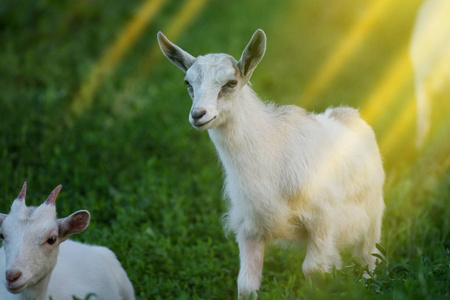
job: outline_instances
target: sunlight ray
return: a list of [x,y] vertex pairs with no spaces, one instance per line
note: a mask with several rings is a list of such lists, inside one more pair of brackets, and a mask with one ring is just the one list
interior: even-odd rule
[[396,119],[392,126],[389,126],[390,130],[382,137],[380,144],[380,148],[383,153],[387,154],[397,145],[400,140],[400,138],[408,128],[414,126],[415,119],[416,113],[416,107],[415,102],[413,97],[408,102],[407,106],[402,110],[402,112]]
[[[208,2],[210,0],[187,0],[184,4],[179,10],[177,14],[174,16],[173,20],[167,27],[162,29],[165,35],[169,37],[171,41],[175,42],[178,38],[196,18]],[[148,73],[156,60],[162,56],[162,53],[157,43],[155,43],[148,56],[142,64],[138,71],[138,75],[143,75]]]
[[374,122],[383,112],[384,110],[388,109],[390,102],[395,94],[405,85],[412,76],[411,71],[411,65],[408,56],[408,49],[406,47],[400,51],[389,69],[381,76],[382,80],[378,83],[365,101],[363,101],[364,104],[361,110],[361,114],[364,120],[370,124]]
[[148,23],[152,21],[156,15],[156,14],[167,0],[147,0],[137,9],[137,13],[133,18],[119,34],[112,44],[108,48],[98,62],[92,69],[87,79],[81,86],[78,94],[71,104],[71,111],[77,114],[83,112],[86,108],[90,106],[95,93],[101,84],[105,76],[113,70],[115,66],[119,63],[130,48],[134,45]]
[[440,120],[436,127],[436,132],[434,132],[434,136],[430,142],[430,145],[438,150],[438,154],[435,156],[439,159],[440,157],[442,163],[441,167],[444,170],[450,170],[450,141],[447,137],[450,126],[450,113],[449,113]]
[[318,70],[319,70],[306,86],[306,87],[299,101],[301,106],[306,107],[321,93],[337,74],[344,64],[358,47],[376,24],[381,15],[385,12],[389,4],[392,4],[392,1],[386,0],[381,0],[377,1],[373,1],[371,5],[367,10],[367,13],[360,17],[360,20],[354,25],[350,31],[332,54]]

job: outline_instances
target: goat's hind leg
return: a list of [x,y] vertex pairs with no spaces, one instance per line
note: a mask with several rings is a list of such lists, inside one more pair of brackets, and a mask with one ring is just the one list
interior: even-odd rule
[[[376,243],[379,243],[381,232],[381,218],[375,221],[369,228],[363,236],[361,240],[355,247],[353,253],[355,256],[359,256],[362,260],[368,267],[369,271],[373,271],[375,269],[377,260],[378,260],[373,254],[382,255],[376,247]],[[363,277],[368,277],[369,275],[365,273]]]
[[302,269],[305,276],[311,275],[315,272],[331,272],[334,266],[338,269],[340,269],[342,264],[340,255],[333,238],[330,234],[323,236],[310,232],[308,240],[306,256],[302,266]]
[[[359,245],[356,246],[353,252],[353,255],[356,256],[360,257],[365,265],[367,265],[369,271],[371,272],[375,269],[376,265],[378,259],[374,256],[371,254],[377,254],[381,255],[381,254],[376,247],[373,246],[376,244],[372,244],[369,246],[366,242],[365,244],[364,242]],[[368,278],[372,277],[370,276],[368,272],[364,271],[363,276],[363,277]]]
[[238,299],[248,299],[252,295],[255,300],[257,297],[257,291],[259,288],[261,280],[264,256],[265,244],[264,240],[260,238],[245,236],[247,237],[238,237],[238,241],[240,254],[240,269],[238,277]]
[[370,246],[368,242],[363,242],[358,245],[354,248],[353,255],[361,258],[364,264],[368,266],[369,271],[373,271],[375,269],[377,260],[375,256],[371,255],[373,254],[377,254],[381,255],[381,254],[375,246],[375,243],[370,243]]

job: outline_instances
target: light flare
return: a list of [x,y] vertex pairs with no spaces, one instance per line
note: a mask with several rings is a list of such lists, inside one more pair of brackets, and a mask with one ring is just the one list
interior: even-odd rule
[[[165,35],[169,37],[171,41],[175,42],[184,31],[196,18],[208,2],[210,0],[188,0],[190,1],[185,1],[183,6],[182,6],[174,17],[172,22],[167,27],[162,29],[162,31]],[[138,72],[140,76],[148,73],[154,64],[162,55],[161,51],[158,44],[156,43],[151,50],[148,56],[142,64]]]
[[450,1],[446,0],[429,0],[423,2],[418,12],[413,31],[411,40],[410,51],[411,60],[414,66],[416,94],[417,105],[419,109],[417,117],[417,134],[416,141],[418,147],[421,147],[429,133],[431,126],[431,113],[433,92],[440,90],[445,81],[450,82]]
[[408,48],[406,47],[401,50],[393,62],[387,70],[381,77],[381,81],[377,84],[367,99],[363,101],[364,104],[361,110],[361,114],[364,120],[369,123],[373,123],[384,111],[388,110],[392,99],[399,91],[411,78],[411,69],[410,62],[408,58]]
[[307,85],[305,90],[299,100],[302,106],[306,107],[315,100],[315,99],[326,87],[333,79],[346,62],[360,45],[368,34],[375,26],[382,15],[387,9],[392,2],[388,0],[379,0],[372,2],[371,6],[367,9],[367,13],[361,16],[359,21],[357,22],[332,54],[319,69],[319,71]]
[[157,13],[168,0],[147,0],[138,8],[135,16],[118,35],[114,42],[110,45],[98,62],[92,69],[86,81],[81,86],[79,93],[73,101],[71,107],[71,111],[76,114],[80,114],[91,105],[95,93],[107,75],[112,72],[115,67],[123,58],[128,51],[136,42],[148,23],[150,23],[155,17]]
[[414,125],[416,113],[416,107],[415,102],[412,97],[408,102],[407,106],[403,109],[399,116],[395,120],[395,121],[387,132],[382,138],[380,144],[380,148],[383,153],[389,153],[397,145],[400,140],[400,136],[401,138],[409,127],[410,128]]

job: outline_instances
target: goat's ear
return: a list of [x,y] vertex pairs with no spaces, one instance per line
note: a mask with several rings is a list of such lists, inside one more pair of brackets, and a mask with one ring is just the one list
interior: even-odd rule
[[0,213],[0,227],[1,227],[3,222],[6,218],[6,217],[9,215]]
[[238,63],[238,66],[241,72],[242,76],[248,79],[250,78],[252,73],[263,57],[266,49],[266,36],[263,30],[258,29],[253,35],[250,41],[247,45],[243,52],[241,57]]
[[70,237],[70,235],[82,232],[88,227],[90,220],[90,213],[85,210],[80,210],[63,219],[58,219],[59,238],[63,241]]
[[195,60],[195,58],[187,52],[182,49],[168,40],[160,30],[157,36],[159,45],[164,55],[176,66],[184,72],[185,72],[191,67]]

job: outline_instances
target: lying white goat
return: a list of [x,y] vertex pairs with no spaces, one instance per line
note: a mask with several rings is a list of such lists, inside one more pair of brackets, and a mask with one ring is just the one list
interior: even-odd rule
[[211,139],[215,145],[226,173],[225,189],[230,201],[227,223],[236,236],[240,251],[241,264],[238,279],[238,293],[240,297],[255,296],[260,284],[265,245],[275,239],[307,240],[307,251],[302,271],[307,275],[315,271],[328,272],[341,265],[339,249],[353,245],[356,252],[372,270],[375,266],[375,260],[371,253],[376,252],[375,244],[380,240],[381,222],[384,206],[382,192],[384,173],[380,156],[373,131],[360,117],[356,110],[344,107],[329,109],[323,114],[310,114],[295,106],[285,106],[279,107],[261,102],[248,83],[253,71],[265,53],[266,37],[262,30],[257,30],[238,61],[226,54],[210,54],[196,58],[169,41],[162,33],[158,33],[159,44],[166,57],[186,74],[185,82],[193,103],[189,118],[192,125],[198,129],[207,129]]
[[68,240],[70,235],[84,231],[89,226],[90,214],[85,210],[78,211],[65,218],[57,219],[56,214],[55,201],[61,189],[61,185],[55,188],[44,203],[38,207],[29,207],[25,206],[26,187],[25,183],[18,197],[13,203],[9,215],[0,214],[0,233],[3,240],[3,246],[0,250],[0,272],[5,272],[5,284],[0,284],[0,300],[10,299],[47,300],[51,297],[55,300],[72,300],[74,296],[84,299],[88,294],[93,293],[97,296],[90,299],[121,300],[134,299],[134,290],[126,274],[114,253],[105,247],[91,246]]

